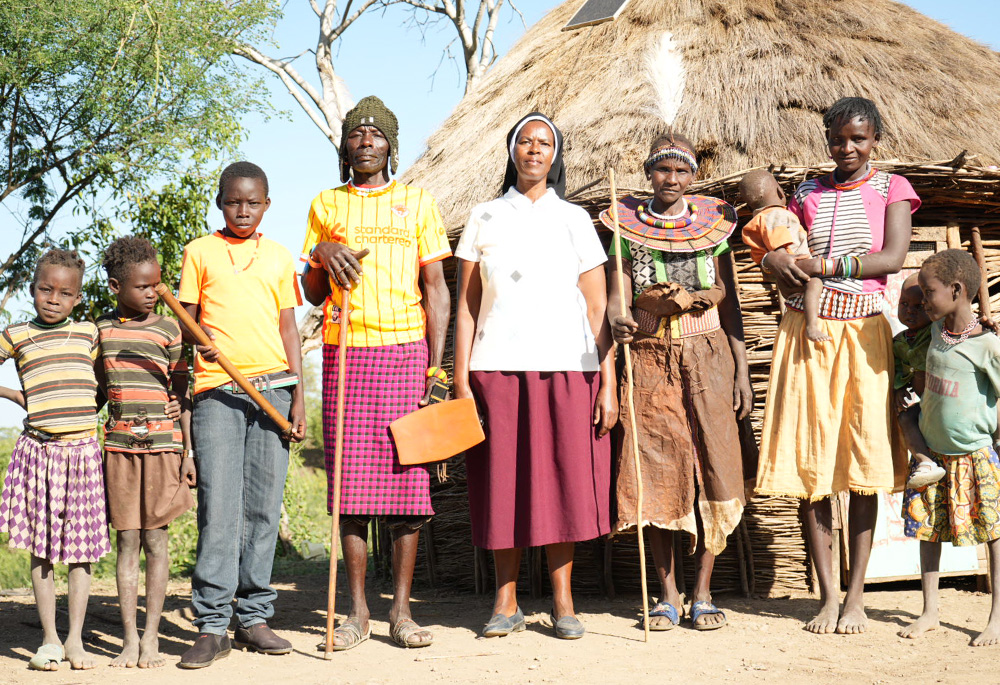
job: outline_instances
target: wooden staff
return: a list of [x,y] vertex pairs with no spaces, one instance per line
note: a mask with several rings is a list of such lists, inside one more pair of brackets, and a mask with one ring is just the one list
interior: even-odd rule
[[978,264],[981,271],[982,277],[978,295],[979,299],[980,314],[980,318],[992,319],[991,304],[987,281],[988,273],[986,264],[980,229],[978,226],[971,229],[971,239],[970,244],[972,253]]
[[333,496],[331,530],[331,550],[328,583],[328,601],[324,659],[330,659],[333,651],[338,555],[340,509],[345,413],[345,391],[347,336],[350,311],[350,288],[343,288],[340,317],[338,352],[338,365],[336,410]]
[[[649,632],[648,596],[643,527],[643,486],[638,444],[638,439],[633,394],[633,372],[629,343],[624,343],[624,351],[627,386],[627,402],[629,414],[633,456],[637,485],[636,515],[640,572],[641,580],[644,641],[648,642]],[[627,301],[623,273],[615,175],[612,167],[609,171],[611,198],[610,213],[614,228],[614,238],[618,293],[623,309]]]
[[242,374],[215,345],[204,331],[177,300],[165,284],[160,283],[154,288],[165,303],[177,317],[181,323],[196,340],[199,345],[215,348],[218,352],[217,362],[230,377],[274,422],[287,438],[291,435],[293,427],[286,417],[279,412]]

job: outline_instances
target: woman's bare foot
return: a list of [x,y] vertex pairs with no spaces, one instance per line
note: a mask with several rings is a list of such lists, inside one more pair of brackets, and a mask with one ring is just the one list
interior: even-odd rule
[[931,631],[936,629],[940,626],[937,612],[924,613],[918,619],[898,632],[898,635],[905,638],[918,638]]
[[123,642],[123,647],[121,653],[110,662],[110,666],[116,668],[131,668],[136,666],[138,661],[140,652],[138,634],[133,635],[126,635]]
[[75,670],[86,670],[95,668],[96,663],[92,655],[87,652],[84,648],[82,642],[79,638],[68,638],[64,644],[65,654],[65,659],[70,662],[71,668]]
[[144,634],[139,646],[138,668],[156,668],[164,666],[166,662],[165,658],[158,652],[158,634]]
[[868,619],[864,609],[863,605],[853,605],[845,603],[844,610],[837,624],[836,631],[839,634],[858,634],[866,632],[868,625]]
[[972,641],[971,645],[975,647],[994,645],[1000,643],[1000,621],[991,620],[988,624],[985,630]]
[[824,342],[831,341],[832,337],[827,334],[822,327],[818,325],[806,325],[806,334],[809,340],[816,342]]
[[817,634],[829,634],[835,632],[837,627],[839,608],[839,603],[834,600],[823,605],[819,613],[809,622],[805,626],[805,630]]

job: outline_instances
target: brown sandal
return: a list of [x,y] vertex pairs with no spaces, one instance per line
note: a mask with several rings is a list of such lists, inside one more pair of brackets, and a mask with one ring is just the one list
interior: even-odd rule
[[[398,645],[405,648],[417,648],[429,646],[434,643],[433,634],[428,630],[421,627],[412,619],[406,618],[398,621],[395,625],[391,627],[390,634],[393,641]],[[431,635],[431,639],[427,641],[410,641],[410,638],[414,635],[423,632]]]

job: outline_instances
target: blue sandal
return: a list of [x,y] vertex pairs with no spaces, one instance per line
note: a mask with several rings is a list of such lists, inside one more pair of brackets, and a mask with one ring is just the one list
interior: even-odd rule
[[649,618],[664,617],[668,618],[669,623],[665,624],[661,622],[655,624],[651,621],[649,627],[650,631],[665,631],[670,630],[678,625],[680,619],[678,610],[672,605],[664,600],[655,604],[648,614]]
[[[694,629],[702,631],[710,630],[714,630],[725,626],[728,622],[723,611],[719,609],[710,601],[701,600],[693,603],[691,609],[691,618]],[[697,622],[700,617],[707,615],[722,615],[723,621],[719,623],[701,624]]]

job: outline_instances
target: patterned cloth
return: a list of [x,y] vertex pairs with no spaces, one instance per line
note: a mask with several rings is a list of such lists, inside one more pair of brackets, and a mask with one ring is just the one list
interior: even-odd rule
[[[409,343],[378,347],[349,347],[346,362],[344,445],[341,497],[341,514],[346,515],[395,515],[428,516],[434,513],[431,503],[429,471],[421,465],[402,467],[387,426],[396,419],[417,410],[424,393],[428,353],[426,339]],[[334,453],[336,436],[336,382],[339,358],[337,345],[323,345],[323,418],[326,468],[328,476],[328,509],[333,510]]]
[[948,472],[942,480],[917,490],[906,490],[903,506],[904,531],[907,536],[934,543],[949,542],[957,546],[973,546],[1000,538],[1000,460],[992,447],[986,447],[970,454],[945,455],[930,451],[931,458]]
[[[714,259],[731,251],[728,242],[724,241],[710,250],[672,253],[629,242],[622,236],[619,246],[623,259],[631,263],[634,296],[637,296],[650,287],[658,283],[678,283],[689,291],[705,290],[715,284],[716,278]],[[613,241],[609,251],[609,256],[614,257],[618,251]]]
[[179,324],[173,318],[152,316],[140,325],[122,323],[115,314],[106,314],[97,320],[101,344],[101,355],[106,373],[109,415],[105,440],[105,449],[133,453],[168,451],[181,451],[183,447],[180,425],[167,418],[163,410],[175,376],[187,376],[187,362],[183,355],[183,345]]
[[49,326],[32,321],[13,324],[5,329],[0,337],[0,363],[9,358],[14,358],[27,403],[27,425],[50,434],[78,437],[95,431],[97,422],[96,407],[96,379],[93,366],[99,352],[98,331],[92,322],[65,321]]
[[9,548],[26,550],[36,557],[59,563],[93,563],[110,551],[100,444],[95,437],[42,442],[22,432],[15,445],[8,468],[0,501],[0,532],[9,532]]

